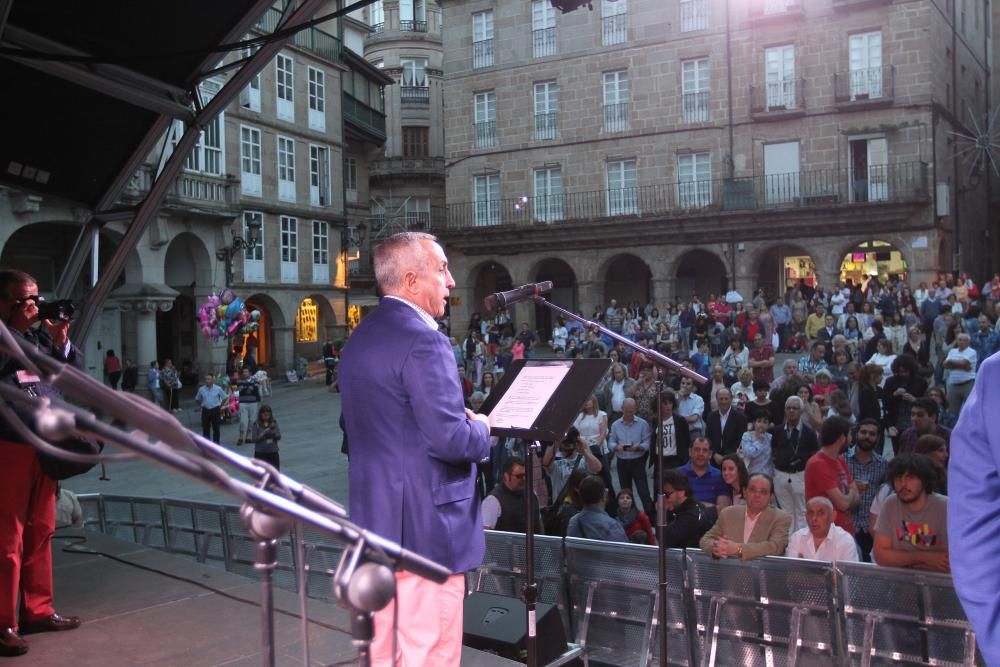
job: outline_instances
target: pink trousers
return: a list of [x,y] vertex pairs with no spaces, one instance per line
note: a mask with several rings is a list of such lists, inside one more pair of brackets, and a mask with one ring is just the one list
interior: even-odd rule
[[[396,577],[397,592],[395,600],[374,615],[375,635],[371,649],[372,667],[459,667],[461,660],[465,587],[464,574],[454,574],[443,584],[436,584],[409,572],[397,572]],[[399,607],[395,647],[395,659],[393,661],[394,607],[397,602]]]

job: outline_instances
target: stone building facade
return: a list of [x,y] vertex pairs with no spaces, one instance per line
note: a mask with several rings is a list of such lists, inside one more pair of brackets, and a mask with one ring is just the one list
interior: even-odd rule
[[[453,322],[466,322],[486,293],[512,285],[552,278],[558,287],[553,299],[588,315],[607,299],[664,301],[733,288],[747,295],[762,287],[772,296],[801,275],[828,287],[870,263],[920,282],[943,270],[969,270],[981,280],[993,262],[986,241],[988,207],[983,177],[956,155],[965,146],[953,133],[967,132],[986,115],[989,62],[988,6],[972,2],[965,14],[949,0],[747,0],[626,0],[594,2],[594,10],[557,14],[546,1],[442,0],[444,31],[444,84],[448,219],[435,230],[446,242],[459,288],[453,294]],[[519,306],[518,318],[535,321],[534,306]],[[548,316],[540,310],[538,325],[545,329]]]

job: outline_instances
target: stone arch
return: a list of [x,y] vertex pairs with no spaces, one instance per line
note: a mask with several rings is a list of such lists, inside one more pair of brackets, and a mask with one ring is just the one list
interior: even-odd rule
[[710,294],[723,294],[731,287],[724,259],[714,252],[703,248],[698,247],[689,249],[678,256],[674,263],[673,274],[675,278],[675,294],[685,301],[689,299],[692,293],[696,293],[702,301],[706,301]]
[[642,258],[632,253],[618,253],[606,259],[601,268],[598,275],[602,276],[604,285],[604,304],[609,304],[612,298],[616,299],[619,305],[624,305],[637,300],[642,306],[649,302],[652,294],[652,271],[650,265]]
[[[510,290],[514,287],[511,273],[507,266],[493,259],[489,259],[479,263],[470,270],[467,284],[473,285],[472,302],[466,309],[471,318],[473,314],[478,313],[482,314],[485,310],[483,302],[487,295],[497,292]],[[467,332],[467,323],[460,323],[452,322],[452,331],[464,337]]]
[[295,356],[302,356],[311,359],[320,357],[327,336],[333,337],[334,330],[337,324],[334,310],[328,298],[318,293],[314,293],[305,296],[296,304],[294,343]]
[[880,281],[885,279],[890,275],[903,275],[908,278],[912,265],[912,259],[906,245],[899,238],[889,237],[871,239],[843,246],[843,252],[839,254],[840,262],[838,279],[856,281],[860,279],[864,282],[877,275]]
[[795,281],[804,278],[804,273],[808,272],[808,277],[816,278],[816,263],[810,252],[804,249],[801,245],[789,243],[766,245],[758,250],[751,259],[754,272],[758,278],[753,290],[763,289],[768,300],[783,296],[789,286],[789,281]]
[[262,293],[256,293],[244,299],[249,311],[257,310],[261,313],[258,319],[259,328],[253,336],[245,336],[233,341],[236,352],[244,356],[247,352],[256,347],[256,360],[259,366],[271,367],[275,358],[275,344],[274,329],[287,327],[287,319],[280,305],[269,295]]
[[193,363],[198,357],[198,337],[200,333],[197,321],[197,311],[200,306],[197,290],[211,285],[211,261],[209,253],[202,239],[190,232],[182,232],[172,238],[163,256],[164,266],[164,284],[179,292],[171,309],[166,311],[156,311],[157,358],[172,358],[179,369],[186,363]]
[[[552,303],[574,312],[578,309],[576,284],[577,280],[576,272],[564,259],[556,257],[547,257],[536,262],[529,272],[529,278],[532,282],[553,281],[554,287],[547,297]],[[535,305],[535,328],[543,339],[549,339],[555,320],[553,310],[543,306]]]

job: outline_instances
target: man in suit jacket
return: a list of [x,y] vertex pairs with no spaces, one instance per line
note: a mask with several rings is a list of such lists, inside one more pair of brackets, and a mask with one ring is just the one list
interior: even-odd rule
[[[450,289],[455,287],[444,252],[430,234],[404,232],[391,237],[375,250],[374,267],[380,293],[384,295],[378,307],[359,324],[343,350],[339,378],[344,419],[351,443],[349,472],[351,518],[360,525],[456,572],[441,586],[406,572],[396,573],[399,628],[397,657],[407,664],[460,665],[464,579],[463,573],[480,565],[485,549],[480,503],[475,491],[477,463],[490,457],[488,418],[465,409],[451,345],[434,320],[443,316]],[[392,604],[376,614],[373,664],[393,664],[394,613]]]
[[743,435],[747,430],[747,421],[742,412],[732,407],[732,393],[728,389],[720,388],[716,395],[718,410],[711,412],[706,422],[706,436],[711,443],[713,452],[713,461],[717,467],[721,467],[723,457],[736,452],[740,444]]
[[775,426],[772,430],[772,451],[774,459],[775,473],[774,481],[776,498],[780,507],[792,516],[792,533],[807,526],[805,518],[806,508],[804,472],[806,464],[810,457],[819,451],[819,442],[815,431],[802,421],[803,403],[799,396],[789,396],[784,403],[784,423]]
[[789,538],[790,516],[782,510],[769,506],[773,490],[773,482],[765,473],[751,474],[745,493],[746,505],[731,506],[723,508],[714,526],[701,538],[699,545],[702,550],[716,558],[726,558],[733,556],[746,560],[767,556],[781,556],[785,553]]

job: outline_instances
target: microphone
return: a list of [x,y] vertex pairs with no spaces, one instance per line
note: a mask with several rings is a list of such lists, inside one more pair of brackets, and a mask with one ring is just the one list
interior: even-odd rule
[[484,306],[487,311],[495,311],[510,305],[531,299],[535,296],[551,291],[553,288],[553,281],[545,281],[541,282],[527,284],[512,290],[491,294],[484,299]]

